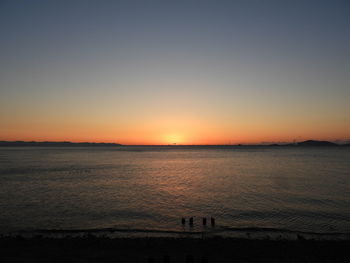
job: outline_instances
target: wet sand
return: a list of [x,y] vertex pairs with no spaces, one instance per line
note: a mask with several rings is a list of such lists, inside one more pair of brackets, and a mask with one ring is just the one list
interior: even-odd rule
[[288,240],[258,240],[223,238],[196,239],[188,238],[181,239],[167,238],[119,238],[115,239],[99,237],[88,236],[84,237],[47,238],[41,237],[28,238],[18,237],[0,237],[0,262],[123,262],[127,263],[132,262],[146,263],[151,262],[211,262],[295,262],[350,262],[350,257],[348,253],[350,241],[340,241]]

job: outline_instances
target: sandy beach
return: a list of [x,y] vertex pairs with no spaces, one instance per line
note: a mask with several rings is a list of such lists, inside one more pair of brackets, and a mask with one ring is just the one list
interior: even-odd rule
[[153,262],[211,262],[286,262],[349,262],[350,257],[347,252],[350,245],[350,241],[324,241],[304,240],[286,241],[258,240],[217,238],[199,239],[183,238],[185,239],[161,238],[113,239],[90,236],[70,238],[46,238],[38,236],[33,238],[13,237],[0,237],[0,245],[1,251],[0,262],[126,262],[144,263]]

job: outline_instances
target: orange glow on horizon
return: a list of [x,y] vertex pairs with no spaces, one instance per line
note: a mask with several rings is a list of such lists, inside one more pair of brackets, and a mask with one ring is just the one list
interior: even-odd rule
[[83,142],[109,142],[127,145],[216,145],[238,144],[287,143],[311,139],[332,141],[349,139],[350,124],[346,122],[336,123],[329,130],[328,124],[320,122],[311,123],[286,120],[275,121],[271,120],[247,119],[239,115],[232,120],[228,120],[191,116],[164,116],[160,114],[154,117],[145,118],[141,120],[115,121],[111,118],[104,117],[92,119],[75,118],[75,117],[58,120],[37,122],[25,121],[18,122],[14,120],[8,121],[9,125],[0,127],[0,140],[13,141],[19,140],[24,141],[60,141]]
[[58,136],[60,135],[52,136],[35,136],[27,134],[27,136],[1,136],[0,141],[60,141],[83,142],[92,142],[119,143],[125,145],[218,145],[241,144],[250,144],[273,143],[290,143],[294,141],[302,141],[311,139],[316,140],[336,141],[337,140],[349,140],[346,136],[341,137],[317,136],[301,136],[297,137],[289,136],[280,136],[276,137],[264,136],[260,137],[247,134],[245,136],[241,135],[231,136],[218,136],[208,137],[204,136],[194,137],[186,136],[176,133],[171,133],[160,136],[150,136],[143,139],[124,136],[118,137],[112,135],[108,136],[96,136],[96,134],[89,136]]

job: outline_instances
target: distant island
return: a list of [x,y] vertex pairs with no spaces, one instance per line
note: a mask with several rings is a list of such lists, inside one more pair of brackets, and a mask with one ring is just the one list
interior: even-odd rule
[[326,141],[318,141],[312,140],[309,140],[305,141],[297,143],[298,146],[340,146],[337,144],[332,142]]
[[[328,141],[327,141],[307,140],[306,141],[291,143],[273,143],[269,144],[265,143],[259,144],[246,144],[226,145],[221,145],[222,146],[235,146],[239,147],[250,146],[255,147],[259,146],[264,147],[268,146],[269,147],[281,147],[279,146],[288,147],[339,147],[350,146],[350,143],[340,144]],[[217,146],[221,146],[219,145],[217,145]]]
[[95,146],[99,147],[104,146],[104,147],[117,146],[122,146],[121,144],[113,143],[102,143],[82,142],[69,142],[67,141],[59,142],[43,141],[45,142],[27,141],[0,141],[0,146],[18,146],[23,147],[30,146],[51,147],[91,147],[91,146],[95,147]]
[[305,141],[288,144],[271,144],[267,146],[292,146],[313,147],[318,147],[322,146],[325,147],[344,146],[350,146],[350,143],[344,144],[338,144],[333,142],[327,141],[308,140]]

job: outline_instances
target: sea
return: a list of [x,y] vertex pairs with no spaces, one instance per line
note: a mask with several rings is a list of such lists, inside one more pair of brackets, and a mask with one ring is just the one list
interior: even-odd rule
[[[350,147],[233,146],[117,146],[113,147],[0,147],[0,235],[46,235],[50,236],[79,235],[91,235],[115,237],[143,237],[154,236],[203,238],[217,236],[247,238],[274,238],[350,239]],[[192,216],[194,225],[188,224]],[[203,226],[204,217],[208,222]],[[185,218],[185,225],[180,221]],[[211,224],[211,217],[216,225]]]

